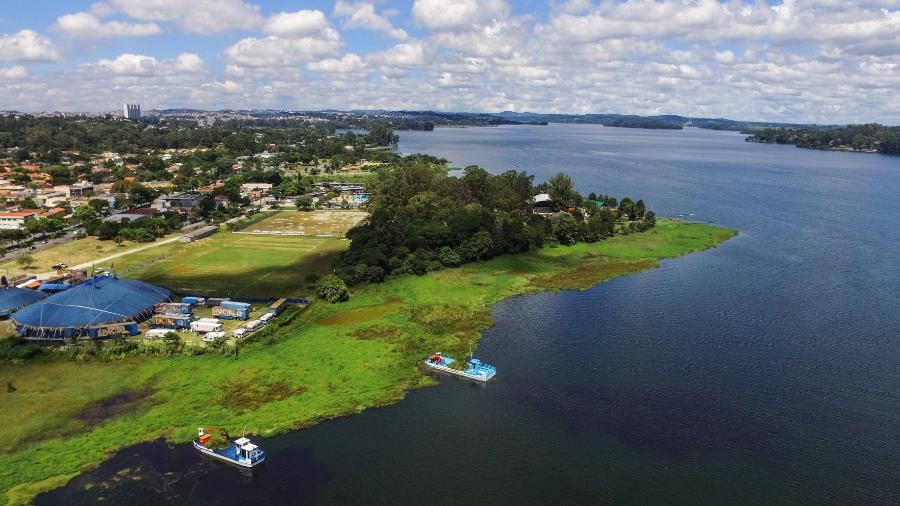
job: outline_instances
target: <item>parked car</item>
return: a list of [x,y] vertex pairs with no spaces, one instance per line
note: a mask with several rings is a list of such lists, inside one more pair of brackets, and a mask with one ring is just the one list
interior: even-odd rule
[[221,331],[217,331],[213,332],[209,332],[204,335],[202,339],[205,342],[212,342],[217,339],[225,337],[225,333]]

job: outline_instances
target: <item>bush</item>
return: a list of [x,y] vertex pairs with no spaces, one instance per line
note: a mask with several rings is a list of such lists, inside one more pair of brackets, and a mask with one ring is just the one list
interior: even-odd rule
[[349,299],[349,292],[345,282],[335,275],[328,275],[320,279],[316,287],[316,293],[319,298],[332,303],[336,303],[343,302]]

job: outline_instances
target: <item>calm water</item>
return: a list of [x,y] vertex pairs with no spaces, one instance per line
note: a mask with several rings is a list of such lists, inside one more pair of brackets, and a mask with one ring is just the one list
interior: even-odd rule
[[[516,167],[544,178],[561,169],[573,175],[580,190],[644,198],[659,215],[687,215],[739,229],[741,234],[718,249],[663,263],[662,268],[606,283],[585,292],[567,292],[510,299],[495,307],[496,326],[485,332],[478,355],[499,368],[498,379],[485,387],[446,378],[439,387],[411,392],[403,403],[263,441],[271,460],[253,476],[199,459],[188,446],[170,448],[160,442],[128,449],[94,473],[40,499],[45,504],[93,503],[98,497],[134,504],[360,503],[603,504],[900,504],[900,159],[876,155],[809,151],[783,146],[746,144],[739,134],[688,129],[678,132],[553,125],[402,133],[400,151],[440,155],[460,166],[476,163],[495,171]],[[139,469],[140,480],[118,479],[108,489],[84,491],[84,484],[126,468]]]

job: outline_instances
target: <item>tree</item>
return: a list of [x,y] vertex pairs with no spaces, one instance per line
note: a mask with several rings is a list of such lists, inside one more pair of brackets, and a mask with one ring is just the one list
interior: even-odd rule
[[579,226],[577,221],[569,213],[561,213],[558,220],[555,224],[554,229],[554,233],[558,241],[562,244],[567,245],[571,245],[578,241],[579,237]]
[[349,291],[344,281],[336,275],[331,274],[323,277],[318,282],[316,288],[316,293],[319,298],[333,304],[345,301],[349,299]]
[[493,241],[491,235],[486,230],[482,230],[463,241],[457,249],[457,252],[464,262],[470,262],[479,260],[487,257],[493,245]]
[[313,202],[311,197],[307,196],[301,196],[296,199],[295,202],[296,207],[301,210],[308,211],[312,210],[313,206]]
[[27,255],[22,255],[17,258],[16,261],[22,268],[28,268],[28,266],[32,265],[35,259],[31,255]]
[[645,204],[643,200],[639,200],[635,203],[634,210],[634,219],[640,220],[644,217],[646,210]]
[[564,173],[557,173],[547,181],[549,188],[549,194],[551,199],[558,204],[561,208],[566,209],[573,207],[578,199],[571,177]]
[[619,204],[619,215],[625,219],[631,221],[635,220],[635,203],[629,198],[625,196]]
[[97,217],[97,212],[93,206],[89,205],[81,205],[76,208],[73,212],[73,218],[79,222],[83,224]]

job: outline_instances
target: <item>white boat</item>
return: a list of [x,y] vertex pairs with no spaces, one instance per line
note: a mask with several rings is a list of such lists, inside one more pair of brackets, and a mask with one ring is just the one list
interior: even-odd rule
[[266,453],[256,445],[251,443],[248,438],[242,437],[236,440],[225,449],[215,449],[204,446],[211,436],[204,434],[203,428],[199,428],[199,438],[193,441],[193,445],[201,454],[245,468],[252,468],[264,462],[266,458]]

